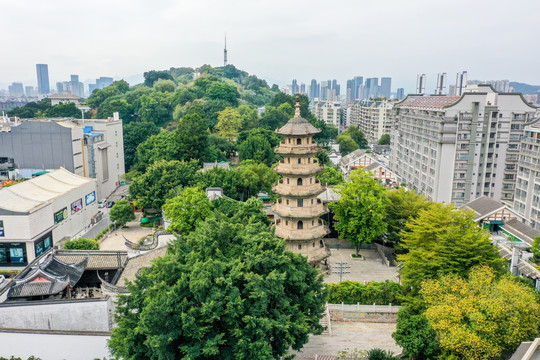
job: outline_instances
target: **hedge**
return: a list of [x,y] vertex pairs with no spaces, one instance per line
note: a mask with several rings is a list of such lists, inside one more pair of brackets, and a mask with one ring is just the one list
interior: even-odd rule
[[343,281],[338,283],[329,283],[325,285],[328,290],[328,298],[327,302],[333,304],[339,304],[343,302],[345,304],[356,304],[371,305],[375,303],[377,305],[389,305],[387,304],[397,305],[401,304],[402,291],[403,287],[399,284],[391,281],[385,282],[380,282],[370,281],[365,284],[353,281]]

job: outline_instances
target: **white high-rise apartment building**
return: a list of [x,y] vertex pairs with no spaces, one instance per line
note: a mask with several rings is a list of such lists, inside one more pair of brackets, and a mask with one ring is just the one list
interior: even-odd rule
[[422,95],[425,94],[426,82],[426,74],[418,74],[417,77],[417,83],[416,90],[416,94]]
[[453,202],[456,206],[460,206],[483,195],[489,196],[498,201],[513,202],[519,152],[524,127],[532,122],[536,109],[527,103],[520,94],[500,94],[487,85],[467,86],[467,91],[461,96],[409,96],[403,101],[395,105],[396,111],[395,127],[391,135],[391,146],[390,169],[399,175],[403,183],[431,200],[439,202]]
[[456,79],[455,94],[457,96],[462,96],[464,92],[467,85],[467,80],[468,76],[467,71],[462,71],[464,72],[457,73]]
[[446,95],[447,73],[439,73],[437,76],[437,85],[434,93],[437,95]]
[[341,118],[341,101],[321,100],[317,98],[310,102],[310,110],[318,120],[322,120],[328,124],[339,127]]
[[353,103],[349,107],[350,111],[347,116],[347,122],[348,126],[353,125],[362,130],[366,138],[370,142],[377,142],[383,134],[390,134],[394,120],[394,112],[393,110],[394,102],[386,100],[378,101],[364,99]]
[[514,210],[520,214],[526,221],[529,225],[537,230],[540,230],[540,120],[535,124],[525,127],[524,134],[520,146],[517,176],[516,187],[514,199]]

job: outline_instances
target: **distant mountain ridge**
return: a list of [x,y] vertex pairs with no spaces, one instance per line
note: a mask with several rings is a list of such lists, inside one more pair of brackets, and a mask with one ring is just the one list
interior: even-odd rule
[[524,83],[514,82],[510,82],[510,87],[512,87],[514,92],[519,92],[525,94],[537,94],[540,90],[540,85],[532,85]]

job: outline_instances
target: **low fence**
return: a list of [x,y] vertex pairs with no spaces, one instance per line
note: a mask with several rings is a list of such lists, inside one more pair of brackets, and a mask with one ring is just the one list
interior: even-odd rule
[[383,251],[383,246],[379,244],[375,244],[376,248],[376,249],[386,265],[389,267],[394,267],[395,265],[393,258],[385,251]]
[[385,305],[362,305],[328,304],[328,310],[330,314],[331,321],[350,322],[361,322],[384,323],[395,323],[397,320],[397,313],[401,306]]

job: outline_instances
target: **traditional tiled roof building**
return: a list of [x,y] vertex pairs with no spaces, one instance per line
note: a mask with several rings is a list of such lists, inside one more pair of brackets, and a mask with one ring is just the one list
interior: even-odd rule
[[321,131],[300,116],[300,104],[297,98],[295,116],[286,124],[275,131],[284,137],[284,141],[274,151],[284,157],[274,170],[283,177],[274,188],[274,192],[281,196],[272,210],[281,218],[276,221],[276,235],[286,240],[288,250],[307,256],[309,262],[314,265],[327,258],[330,254],[329,249],[325,246],[323,238],[329,231],[327,225],[319,218],[328,212],[327,206],[317,197],[324,190],[316,176],[323,168],[314,157],[321,149],[312,137]]

